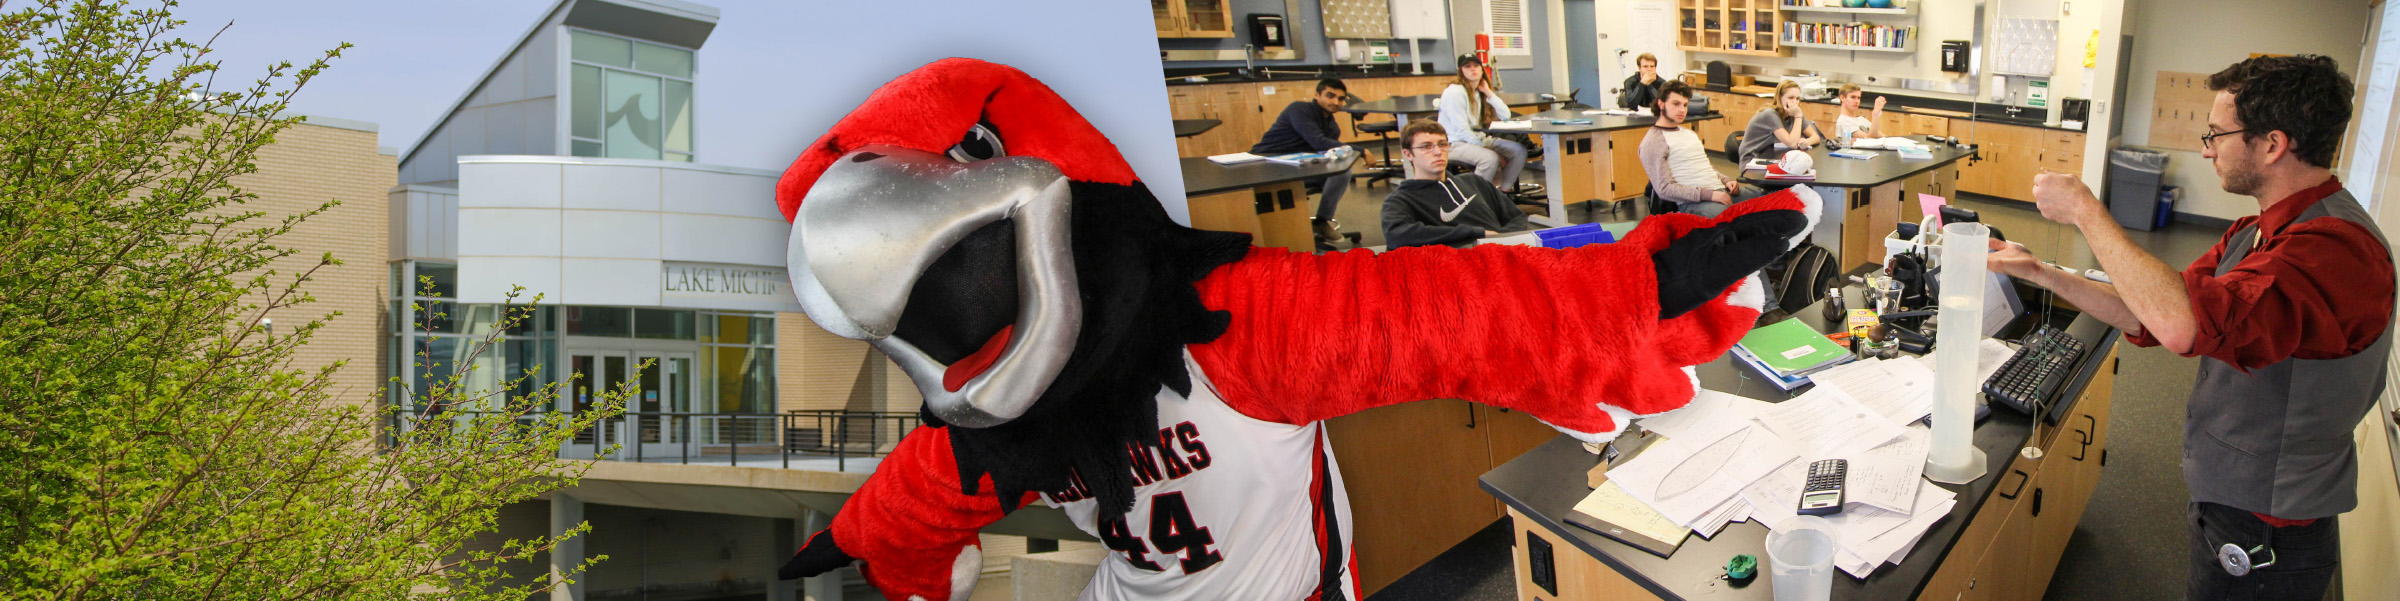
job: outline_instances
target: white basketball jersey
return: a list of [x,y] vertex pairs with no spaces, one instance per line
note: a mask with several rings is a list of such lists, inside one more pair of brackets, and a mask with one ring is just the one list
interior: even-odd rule
[[1079,528],[1101,539],[1110,551],[1081,597],[1082,601],[1147,600],[1360,600],[1351,549],[1351,518],[1339,473],[1321,424],[1292,425],[1251,419],[1225,405],[1187,353],[1184,358],[1194,386],[1188,398],[1162,387],[1157,397],[1160,447],[1129,447],[1136,485],[1133,509],[1120,520],[1099,523],[1097,503],[1078,478],[1069,490],[1044,493],[1044,501],[1065,511]]

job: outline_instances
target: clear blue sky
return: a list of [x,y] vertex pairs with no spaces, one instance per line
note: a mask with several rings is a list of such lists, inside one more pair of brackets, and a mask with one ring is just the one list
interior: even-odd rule
[[[781,170],[809,143],[885,81],[944,56],[972,57],[1008,64],[1032,74],[1074,104],[1085,118],[1109,137],[1174,216],[1183,216],[1180,177],[1155,35],[1147,8],[1136,2],[1075,0],[696,0],[720,10],[720,22],[699,52],[695,81],[696,159],[702,163]],[[356,45],[296,98],[293,111],[378,124],[382,144],[406,151],[555,4],[555,0],[438,0],[394,1],[196,0],[177,9],[189,38],[203,38],[231,22],[212,55],[225,62],[218,88],[253,79],[275,60],[306,61],[345,40]]]
[[[720,23],[701,50],[695,78],[698,162],[783,169],[806,143],[885,80],[944,55],[969,55],[1021,66],[1060,91],[1112,137],[1151,183],[1182,183],[1175,169],[1155,39],[1139,2],[1121,2],[1122,7],[1095,7],[1079,0],[896,0],[776,2],[772,0],[697,0],[720,11]],[[174,9],[185,23],[184,38],[203,38],[231,22],[211,55],[223,61],[218,90],[249,82],[276,59],[303,63],[344,41],[356,44],[293,101],[293,111],[376,124],[384,146],[406,151],[554,5],[554,0],[420,0],[409,2],[305,2],[299,0],[194,0]],[[1152,147],[1150,129],[1165,148],[1161,157],[1127,147]]]

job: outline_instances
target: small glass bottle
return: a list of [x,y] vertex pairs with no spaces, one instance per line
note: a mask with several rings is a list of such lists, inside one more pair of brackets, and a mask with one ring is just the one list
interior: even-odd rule
[[1823,303],[1824,318],[1827,323],[1837,328],[1842,327],[1847,315],[1846,303],[1840,287],[1829,288]]

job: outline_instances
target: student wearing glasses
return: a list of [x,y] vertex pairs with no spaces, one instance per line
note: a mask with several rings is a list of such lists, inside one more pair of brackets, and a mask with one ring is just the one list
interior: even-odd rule
[[1471,53],[1457,58],[1457,79],[1444,89],[1437,103],[1437,117],[1452,145],[1450,156],[1471,165],[1477,175],[1501,188],[1514,188],[1527,158],[1527,147],[1521,143],[1483,133],[1477,130],[1510,113],[1506,104],[1497,94],[1497,87],[1481,60]]
[[1409,122],[1401,131],[1402,155],[1409,169],[1409,178],[1399,184],[1386,200],[1382,212],[1386,248],[1392,249],[1429,245],[1467,246],[1481,239],[1529,229],[1527,216],[1491,183],[1472,173],[1450,176],[1445,168],[1452,146],[1443,126],[1435,122],[1421,120]]
[[[1261,156],[1303,152],[1322,152],[1347,145],[1339,140],[1340,132],[1334,115],[1350,101],[1346,86],[1340,79],[1320,79],[1311,98],[1289,104],[1249,152]],[[1339,239],[1339,227],[1334,214],[1350,183],[1350,173],[1344,172],[1322,179],[1321,196],[1311,224],[1319,249],[1331,249]]]
[[2189,493],[2190,568],[2186,599],[2323,599],[2341,557],[2336,517],[2357,507],[2358,469],[2352,433],[2385,388],[2396,272],[2377,222],[2330,171],[2351,114],[2352,83],[2330,58],[2310,55],[2247,59],[2209,77],[2207,86],[2216,93],[2201,145],[2227,192],[2253,197],[2260,215],[2238,219],[2215,246],[2180,272],[2137,247],[2093,193],[2072,175],[2047,173],[2036,176],[2031,189],[2044,218],[2078,227],[2113,284],[2096,282],[2045,267],[2021,245],[1994,241],[1989,268],[2053,290],[2090,314],[2124,331],[2131,343],[2203,358],[2185,411],[2183,469]]

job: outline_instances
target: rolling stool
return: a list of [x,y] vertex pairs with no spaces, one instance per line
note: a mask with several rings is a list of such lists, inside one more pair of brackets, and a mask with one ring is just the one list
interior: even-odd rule
[[1370,171],[1360,174],[1368,178],[1369,184],[1388,179],[1397,179],[1403,177],[1404,167],[1401,161],[1397,160],[1392,153],[1390,143],[1392,134],[1396,133],[1401,123],[1399,119],[1363,123],[1359,121],[1360,115],[1352,112],[1352,125],[1355,132],[1363,134],[1374,134],[1378,136],[1381,150],[1381,158],[1369,165]]

